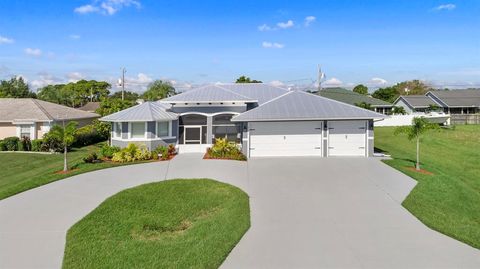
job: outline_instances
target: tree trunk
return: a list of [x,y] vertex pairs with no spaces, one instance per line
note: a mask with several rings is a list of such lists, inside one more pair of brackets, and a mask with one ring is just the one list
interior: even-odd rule
[[420,170],[419,154],[419,137],[417,137],[416,146],[416,170]]
[[67,162],[67,146],[64,146],[64,167],[63,171],[65,172],[68,171]]

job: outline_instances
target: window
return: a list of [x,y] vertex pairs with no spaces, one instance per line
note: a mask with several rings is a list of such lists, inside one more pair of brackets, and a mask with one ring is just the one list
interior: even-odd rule
[[225,138],[229,141],[233,141],[237,143],[241,142],[241,124],[231,122],[232,114],[221,114],[213,117],[213,121],[212,132],[213,136],[212,139],[212,143],[215,143],[215,138]]
[[118,138],[121,138],[122,130],[122,123],[118,122],[116,122],[114,124],[114,128],[115,134],[114,136]]
[[170,122],[157,122],[157,136],[160,137],[166,137],[170,135]]
[[145,138],[145,122],[132,122],[131,125],[131,138]]
[[20,125],[20,136],[21,138],[26,137],[30,138],[31,136],[31,126],[29,125]]

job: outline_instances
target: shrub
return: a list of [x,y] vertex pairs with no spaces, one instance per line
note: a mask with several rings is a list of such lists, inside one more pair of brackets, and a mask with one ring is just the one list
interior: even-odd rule
[[47,151],[61,152],[63,151],[62,142],[54,136],[49,133],[48,133],[43,136],[43,142],[41,146],[41,151],[42,151],[49,152]]
[[215,140],[215,144],[210,148],[207,151],[207,153],[210,157],[215,158],[227,159],[240,160],[246,160],[246,158],[240,150],[235,142],[231,142],[224,138],[219,138]]
[[17,137],[8,137],[3,140],[5,146],[5,150],[10,151],[17,151],[18,149],[19,138]]
[[73,144],[74,147],[81,147],[85,146],[90,145],[104,141],[108,138],[108,134],[106,137],[97,130],[95,125],[94,124],[90,124],[82,127],[77,130],[75,136],[75,141]]
[[101,157],[111,159],[113,156],[113,154],[120,151],[120,148],[115,146],[110,146],[107,144],[104,144],[100,150],[100,153]]
[[169,147],[162,145],[158,146],[152,153],[154,159],[158,159],[159,158],[162,160],[167,160],[171,158],[176,152],[175,146],[172,144],[171,144],[167,146]]
[[31,151],[40,152],[41,150],[42,145],[43,141],[42,139],[33,139],[35,140],[31,140]]
[[148,151],[148,150],[145,145],[137,146],[136,144],[130,143],[127,147],[113,154],[112,161],[119,162],[131,162],[139,160],[147,160],[152,159],[152,153]]
[[30,138],[26,137],[21,137],[23,138],[19,140],[18,145],[18,151],[31,151],[31,143]]
[[6,146],[3,140],[0,140],[0,151],[6,151]]
[[87,155],[87,156],[83,158],[83,161],[86,163],[94,163],[99,161],[97,154],[94,152],[92,152]]

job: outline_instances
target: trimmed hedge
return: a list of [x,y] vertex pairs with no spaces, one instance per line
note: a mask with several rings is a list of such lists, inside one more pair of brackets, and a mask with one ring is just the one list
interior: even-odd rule
[[18,150],[18,146],[20,139],[17,137],[8,137],[3,140],[3,141],[5,148],[6,151],[16,151]]

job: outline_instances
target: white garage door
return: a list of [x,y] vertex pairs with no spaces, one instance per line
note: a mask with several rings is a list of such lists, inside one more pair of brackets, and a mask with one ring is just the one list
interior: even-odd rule
[[250,139],[250,157],[283,156],[322,156],[322,122],[318,121],[304,121],[302,122],[255,122],[249,123]]
[[329,133],[328,138],[328,156],[366,156],[366,121],[329,121],[328,124]]

